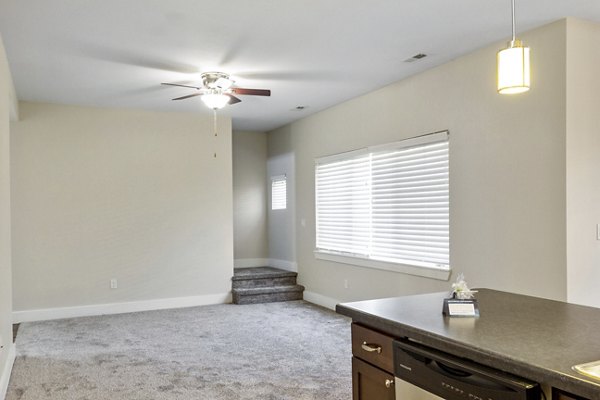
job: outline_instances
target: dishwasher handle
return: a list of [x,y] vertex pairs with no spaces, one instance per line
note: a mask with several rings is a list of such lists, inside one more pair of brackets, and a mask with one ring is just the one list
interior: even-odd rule
[[474,375],[471,373],[458,368],[452,367],[449,366],[439,361],[435,361],[431,361],[432,366],[434,365],[438,367],[440,371],[443,371],[443,373],[453,377],[457,379],[470,377],[470,376]]
[[427,366],[428,368],[433,369],[438,373],[442,373],[449,376],[456,378],[464,378],[468,377],[472,375],[472,373],[458,368],[447,365],[438,360],[433,360],[433,359],[408,350],[404,349],[404,353],[405,353],[418,362],[423,364]]

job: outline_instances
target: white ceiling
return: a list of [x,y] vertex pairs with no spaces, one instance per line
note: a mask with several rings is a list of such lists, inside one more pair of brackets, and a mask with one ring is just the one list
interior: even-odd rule
[[[223,110],[233,118],[235,129],[264,131],[272,129],[455,58],[492,43],[509,39],[511,32],[510,0],[219,0],[0,0],[0,33],[4,41],[18,96],[22,100],[106,107],[125,107],[167,111],[208,112],[198,97],[178,102],[169,99],[192,93],[193,89],[160,86],[161,81],[198,85],[200,72],[217,70],[230,73],[237,86],[272,90],[272,97],[242,96],[243,102]],[[573,16],[600,22],[600,0],[517,0],[517,34],[567,16]],[[415,64],[403,61],[419,52],[429,56]],[[305,111],[294,110],[298,106],[306,106]]]

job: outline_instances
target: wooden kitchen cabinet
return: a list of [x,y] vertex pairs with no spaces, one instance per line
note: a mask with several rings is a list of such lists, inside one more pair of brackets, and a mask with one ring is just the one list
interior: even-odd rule
[[394,374],[393,367],[393,338],[358,324],[352,323],[352,347],[353,357],[352,362],[353,380],[353,400],[395,400]]
[[352,379],[353,387],[353,400],[395,400],[394,375],[371,365],[353,356],[352,361],[352,371],[353,375]]

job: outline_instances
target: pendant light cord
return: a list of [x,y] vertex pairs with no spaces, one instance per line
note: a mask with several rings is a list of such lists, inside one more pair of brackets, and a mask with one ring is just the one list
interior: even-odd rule
[[516,34],[515,11],[515,0],[511,0],[512,21],[512,41],[513,45],[516,39]]

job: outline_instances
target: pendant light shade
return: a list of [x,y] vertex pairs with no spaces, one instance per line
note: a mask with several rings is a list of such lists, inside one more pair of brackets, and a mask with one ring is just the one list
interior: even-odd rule
[[522,42],[518,40],[514,40],[509,43],[507,48],[499,51],[497,54],[497,89],[500,94],[515,94],[524,92],[530,89],[530,48],[523,46]]
[[224,94],[220,93],[209,93],[201,96],[202,101],[210,108],[214,110],[223,108],[230,101],[230,97]]
[[530,51],[529,47],[525,47],[521,41],[516,39],[515,14],[515,1],[511,0],[512,22],[512,40],[508,43],[507,48],[500,50],[497,54],[497,89],[499,94],[514,94],[526,92],[530,89]]

